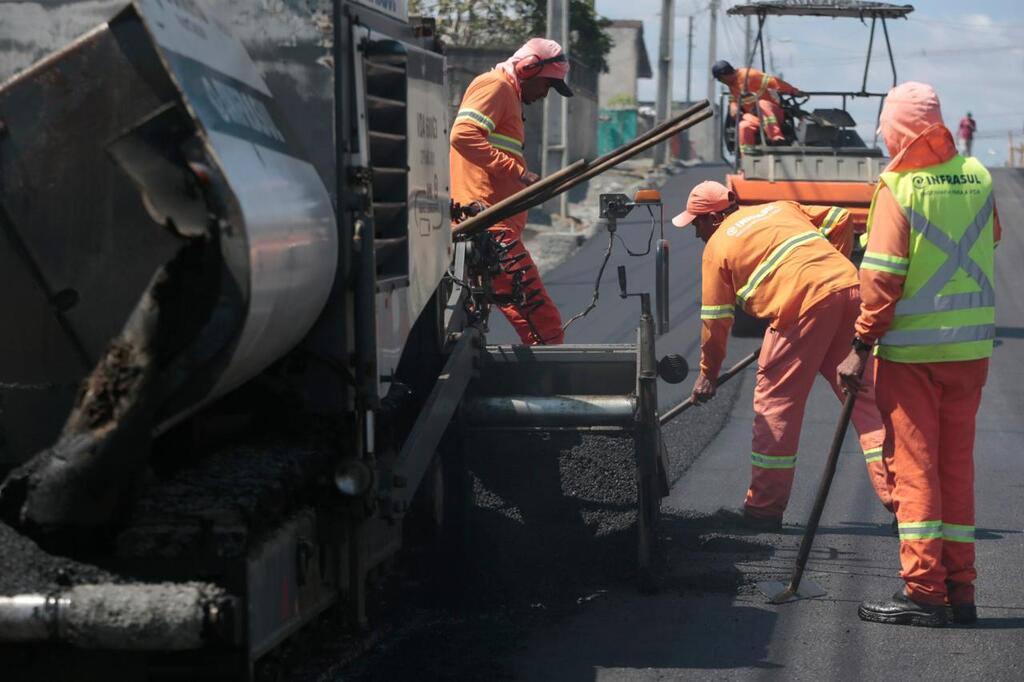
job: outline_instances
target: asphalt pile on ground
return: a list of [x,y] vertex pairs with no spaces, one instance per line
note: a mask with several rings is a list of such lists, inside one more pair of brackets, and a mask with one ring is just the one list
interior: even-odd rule
[[118,535],[117,550],[121,558],[142,558],[196,556],[239,556],[299,505],[308,503],[312,491],[325,490],[329,487],[330,457],[327,449],[313,445],[298,447],[292,444],[267,441],[230,447],[200,461],[196,466],[181,470],[152,483],[136,504],[131,521]]
[[[500,662],[510,659],[534,629],[581,612],[613,592],[636,589],[635,478],[631,438],[565,433],[483,432],[474,441],[467,463],[472,473],[474,505],[468,521],[463,557],[448,557],[433,568],[448,580],[427,579],[423,556],[408,551],[387,586],[378,593],[389,625],[362,656],[348,656],[346,663],[326,663],[338,655],[323,647],[308,660],[316,663],[291,670],[296,680],[326,680],[512,679],[512,672]],[[756,577],[742,566],[769,557],[773,550],[761,537],[745,536],[713,516],[664,509],[659,531],[660,547],[656,572],[661,595],[688,592],[753,592]],[[670,463],[675,478],[682,474],[721,425],[705,414],[692,447],[673,450]]]
[[31,539],[19,533],[7,524],[0,523],[0,595],[8,596],[17,594],[32,593],[48,594],[74,585],[113,582],[122,582],[117,576],[92,565],[48,553],[41,548]]

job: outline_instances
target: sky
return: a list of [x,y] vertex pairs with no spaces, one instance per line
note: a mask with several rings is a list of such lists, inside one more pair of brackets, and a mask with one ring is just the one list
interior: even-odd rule
[[[1024,143],[1024,19],[1024,3],[1019,0],[889,0],[894,4],[911,4],[916,8],[906,20],[887,21],[899,82],[914,80],[931,84],[939,94],[946,123],[954,132],[965,111],[971,111],[978,127],[973,154],[989,166],[1003,165],[1007,160],[1008,133],[1012,131],[1015,145]],[[769,71],[804,90],[860,90],[871,24],[854,19],[769,17],[766,23]],[[709,0],[675,0],[673,67],[673,99],[685,99],[688,16],[694,15],[692,98],[707,97]],[[597,13],[613,19],[641,19],[644,23],[644,37],[655,78],[640,80],[639,93],[641,100],[654,100],[660,25],[661,0],[596,0]],[[718,19],[717,58],[729,60],[735,67],[744,64],[744,18],[725,15],[724,9],[740,3],[736,0],[722,0]],[[893,84],[881,28],[877,28],[867,88],[871,92],[886,92]],[[870,144],[875,134],[878,99],[852,106],[850,110],[858,124],[858,131]],[[838,106],[838,100],[822,100],[817,107]]]

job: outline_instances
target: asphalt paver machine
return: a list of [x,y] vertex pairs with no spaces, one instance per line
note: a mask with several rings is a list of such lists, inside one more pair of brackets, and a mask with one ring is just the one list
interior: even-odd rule
[[[889,37],[888,20],[904,18],[913,10],[913,6],[851,0],[769,0],[732,6],[727,12],[730,16],[754,17],[757,21],[757,33],[746,65],[766,71],[765,25],[769,17],[852,18],[870,24],[867,49],[862,80],[857,89],[808,91],[799,97],[776,93],[786,116],[782,126],[785,142],[768,145],[761,127],[758,144],[748,154],[739,154],[735,143],[736,121],[734,116],[723,115],[722,157],[735,171],[726,177],[726,183],[736,194],[741,204],[748,205],[787,199],[807,203],[844,206],[853,214],[856,233],[863,232],[874,187],[880,172],[889,161],[878,144],[877,133],[869,143],[859,135],[848,106],[858,100],[877,100],[879,113],[886,92],[868,90],[868,82],[876,33],[882,33],[894,87],[897,82],[896,68]],[[722,112],[729,112],[728,103],[723,95]],[[806,106],[812,101],[816,104],[813,109]]]
[[[448,218],[448,97],[444,54],[429,22],[409,17],[404,3],[358,0],[299,3],[185,0],[63,1],[4,5],[0,49],[0,253],[6,287],[0,306],[7,321],[0,356],[0,656],[13,679],[109,679],[114,664],[121,678],[249,679],[283,644],[327,610],[340,605],[355,624],[366,624],[367,584],[401,548],[457,523],[459,459],[445,457],[462,431],[499,426],[617,430],[634,438],[639,506],[638,556],[641,574],[648,570],[659,501],[668,488],[658,422],[652,305],[644,293],[636,343],[621,346],[505,347],[486,345],[486,316],[495,302],[487,280],[504,256],[485,237],[454,241]],[[652,132],[647,146],[709,116],[706,104]],[[619,214],[652,199],[608,198],[603,214],[612,230]],[[614,156],[573,166],[597,174],[621,159]],[[671,359],[659,363],[681,380],[686,368]]]
[[[730,7],[727,15],[757,18],[757,33],[745,66],[758,67],[766,73],[765,25],[769,17],[792,17],[840,19],[856,19],[870,26],[862,80],[857,89],[806,91],[799,97],[773,92],[785,115],[781,125],[784,141],[770,143],[765,139],[763,126],[759,126],[758,144],[742,155],[736,142],[737,119],[731,114],[729,96],[723,93],[720,102],[722,114],[720,137],[722,158],[734,170],[725,177],[725,183],[735,194],[741,205],[753,205],[782,200],[789,200],[810,204],[841,206],[851,211],[855,236],[865,232],[868,211],[878,177],[889,161],[878,144],[877,132],[869,144],[856,130],[857,123],[849,111],[850,105],[861,100],[877,100],[879,114],[887,92],[869,90],[868,83],[876,36],[879,32],[884,40],[893,86],[897,85],[897,72],[890,41],[887,20],[906,18],[914,6],[855,0],[764,0]],[[736,336],[760,336],[765,324],[737,309],[733,332]],[[855,238],[854,259],[858,259],[863,252]]]
[[[469,433],[489,429],[507,432],[512,439],[518,434],[558,431],[623,435],[632,439],[636,487],[637,576],[640,590],[653,590],[652,562],[661,501],[669,493],[669,461],[658,418],[657,382],[680,383],[689,372],[685,359],[680,355],[655,356],[655,337],[668,328],[668,243],[662,236],[657,245],[654,293],[630,293],[624,266],[617,273],[620,297],[637,299],[641,310],[634,344],[570,344],[553,346],[485,345],[461,408],[461,428]],[[593,302],[566,325],[595,309],[605,269],[614,243],[619,221],[639,206],[651,210],[651,235],[656,228],[653,209],[662,207],[658,191],[641,190],[633,198],[620,194],[605,194],[600,196],[600,218],[608,234],[608,248],[595,280]],[[461,295],[479,301],[474,304],[459,303],[457,308],[477,312],[483,325],[491,305],[498,301],[488,289],[487,278],[478,276],[489,269],[477,259],[476,276],[453,293],[453,302]],[[472,253],[470,261],[492,251],[490,236],[485,232],[458,246]]]

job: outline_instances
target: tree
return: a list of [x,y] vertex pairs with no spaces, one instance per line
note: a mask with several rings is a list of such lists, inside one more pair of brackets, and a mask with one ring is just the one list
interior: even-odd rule
[[[446,43],[463,47],[517,47],[533,36],[545,35],[547,0],[410,0],[410,14],[435,17],[439,36]],[[606,55],[611,50],[612,42],[605,30],[611,20],[598,16],[587,0],[570,0],[570,53],[577,60],[600,71],[607,71]]]
[[536,3],[529,0],[410,0],[410,14],[435,17],[438,35],[447,43],[463,47],[482,47],[519,45],[529,37],[530,26],[524,26],[523,17],[532,15]]
[[[569,20],[570,30],[570,53],[577,60],[601,72],[608,72],[606,57],[614,42],[604,30],[612,23],[609,19],[597,15],[591,3],[584,0],[570,0]],[[534,0],[530,3],[534,6],[530,24],[531,35],[544,35],[546,28],[547,0]]]

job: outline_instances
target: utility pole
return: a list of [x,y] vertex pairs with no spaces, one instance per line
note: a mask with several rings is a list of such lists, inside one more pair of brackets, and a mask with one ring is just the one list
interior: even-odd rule
[[[716,82],[711,72],[711,66],[716,62],[717,38],[717,16],[719,5],[719,0],[710,0],[709,48],[707,83],[707,97],[713,108],[716,102]],[[711,137],[713,147],[706,158],[712,159],[717,158],[720,145],[719,135],[722,112],[716,112],[713,122],[715,131]]]
[[[564,167],[567,156],[568,134],[568,98],[552,94],[544,100],[543,109],[541,157],[541,175],[546,176]],[[548,0],[547,5],[546,32],[548,38],[557,41],[561,46],[564,54],[569,58],[569,0]],[[563,192],[558,198],[558,214],[565,218],[568,213],[568,194]]]
[[717,17],[719,0],[710,0],[709,11],[709,44],[707,84],[707,98],[713,105],[716,99],[715,95],[716,93],[715,80],[711,73],[711,66],[716,62],[717,40]]
[[[661,26],[659,46],[659,64],[656,106],[656,112],[657,124],[665,121],[671,116],[672,76],[672,61],[674,26],[674,0],[662,0]],[[654,161],[656,165],[664,164],[668,160],[670,141],[666,141],[654,148]]]
[[693,38],[694,18],[692,14],[688,18],[688,33],[687,54],[686,77],[686,103],[692,102],[691,95],[692,62],[693,44]]

